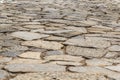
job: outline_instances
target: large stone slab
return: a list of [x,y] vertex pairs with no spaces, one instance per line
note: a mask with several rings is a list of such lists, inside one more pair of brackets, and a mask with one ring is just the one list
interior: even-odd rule
[[86,48],[80,47],[71,46],[67,46],[66,48],[66,52],[71,55],[79,56],[90,57],[101,57],[106,54],[106,50],[102,49]]
[[11,61],[6,64],[41,64],[46,61],[38,59],[28,59],[20,58],[16,58]]
[[13,32],[11,35],[11,36],[19,38],[24,40],[28,40],[39,39],[44,37],[48,37],[50,35],[41,34],[30,32],[18,31],[20,32]]
[[70,67],[69,70],[75,72],[83,73],[92,74],[97,74],[101,75],[99,74],[105,75],[111,78],[118,80],[120,79],[120,73],[115,72],[101,67],[97,67],[89,66],[91,67],[88,66],[84,67],[86,66],[82,67]]
[[114,64],[113,63],[100,59],[89,59],[91,60],[86,60],[86,65],[89,66],[102,66],[100,67],[106,66]]
[[110,46],[110,42],[106,40],[102,39],[104,38],[96,37],[85,37],[85,38],[82,36],[76,36],[78,37],[74,37],[70,39],[68,39],[65,43],[65,44],[72,45],[80,46],[89,47],[101,48],[105,48]]
[[41,71],[48,72],[61,71],[65,71],[65,66],[56,65],[50,64],[29,64],[19,63],[21,64],[17,63],[19,64],[15,63],[17,64],[9,64],[4,67],[5,69],[11,72],[43,72]]
[[80,73],[76,73],[62,72],[41,72],[39,73],[32,73],[22,74],[18,75],[12,79],[9,80],[109,80],[103,75],[89,74]]
[[37,40],[34,41],[26,41],[22,43],[22,45],[31,46],[35,47],[48,49],[57,50],[62,48],[63,46],[61,43],[55,42],[50,41],[52,42],[49,41]]

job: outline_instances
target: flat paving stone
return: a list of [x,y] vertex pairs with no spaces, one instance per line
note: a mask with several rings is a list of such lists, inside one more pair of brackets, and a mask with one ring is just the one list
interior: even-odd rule
[[86,48],[80,47],[71,46],[67,46],[66,48],[66,52],[70,55],[78,56],[82,56],[90,58],[91,56],[91,58],[96,57],[101,57],[106,54],[106,50],[102,49]]
[[83,66],[85,67],[70,67],[69,70],[75,72],[83,73],[92,74],[101,74],[106,75],[111,78],[118,80],[120,79],[120,73],[114,72],[110,70],[100,67],[86,66],[87,67]]
[[102,48],[106,48],[110,46],[110,42],[106,40],[102,39],[104,38],[96,37],[90,37],[76,36],[78,37],[74,37],[70,39],[68,39],[65,43],[65,44],[72,45],[80,46],[89,47]]
[[21,44],[27,46],[31,46],[35,47],[48,49],[57,50],[62,48],[63,46],[61,43],[49,41],[37,40],[33,41],[26,41]]
[[20,31],[22,32],[18,31],[20,32],[13,32],[11,35],[11,36],[19,38],[25,40],[30,40],[39,39],[44,37],[48,37],[50,35],[41,34],[30,32],[24,32]]
[[90,79],[94,80],[98,80],[96,79],[101,80],[110,80],[106,78],[105,79],[104,75],[99,75],[89,74],[79,73],[75,73],[61,72],[43,72],[39,73],[31,73],[23,74],[19,75],[14,78],[10,79],[11,80],[25,80],[23,79],[28,80],[56,80],[54,79],[59,80],[92,80]]
[[19,64],[15,63],[17,64],[9,64],[4,67],[5,69],[11,72],[42,72],[40,71],[49,72],[62,71],[67,71],[65,70],[65,66],[56,65],[50,64],[29,64],[17,63]]

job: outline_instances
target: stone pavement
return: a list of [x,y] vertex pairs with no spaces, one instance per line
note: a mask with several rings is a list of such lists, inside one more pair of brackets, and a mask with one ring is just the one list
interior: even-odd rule
[[0,4],[0,80],[120,80],[120,1],[111,0],[15,0],[10,3],[4,3]]

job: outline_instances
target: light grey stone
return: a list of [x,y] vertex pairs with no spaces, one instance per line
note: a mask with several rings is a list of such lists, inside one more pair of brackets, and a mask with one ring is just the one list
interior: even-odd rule
[[4,67],[5,69],[11,72],[43,72],[41,71],[48,72],[61,71],[65,71],[65,66],[56,65],[50,64],[29,64],[17,63],[19,64],[15,63],[17,64],[9,64]]
[[0,80],[7,80],[9,78],[9,74],[5,71],[4,70],[0,70]]
[[11,36],[19,38],[25,40],[30,40],[39,39],[44,37],[48,37],[50,35],[40,34],[31,32],[27,32],[19,31],[20,32],[15,32],[11,34]]
[[110,80],[106,78],[105,79],[104,75],[89,74],[81,73],[76,73],[62,72],[42,72],[38,73],[33,73],[21,74],[17,76],[12,79],[9,80],[52,80],[56,79],[63,80],[92,80],[90,79],[94,80],[98,80],[96,79],[101,80]]
[[91,67],[88,66],[84,67],[86,66],[82,67],[70,67],[69,70],[75,72],[83,73],[92,74],[101,74],[106,75],[111,78],[118,80],[120,79],[120,73],[115,72],[101,67],[97,67],[89,66]]
[[107,61],[100,59],[89,59],[91,60],[86,60],[87,67],[88,66],[102,66],[100,67],[107,66],[114,64]]
[[116,66],[112,65],[114,66],[110,65],[112,66],[106,66],[105,68],[110,70],[120,72],[120,65],[114,65]]
[[113,45],[109,47],[108,50],[111,51],[120,51],[120,46],[118,45]]
[[62,61],[62,60],[65,61],[69,61],[80,62],[84,60],[85,59],[79,56],[75,56],[67,55],[50,55],[52,56],[48,56],[44,57],[45,60],[52,61],[50,60]]
[[65,44],[72,45],[80,46],[89,47],[101,48],[105,48],[110,46],[110,42],[106,40],[102,39],[104,38],[96,37],[85,37],[85,38],[82,36],[76,36],[78,37],[74,37],[70,39],[68,39],[65,43]]
[[31,46],[35,47],[48,49],[57,50],[62,48],[64,46],[62,44],[58,42],[48,41],[38,40],[34,40],[36,41],[26,41],[22,43],[22,45]]
[[80,47],[71,46],[67,46],[66,48],[66,52],[70,55],[80,56],[89,57],[87,58],[92,57],[101,57],[106,54],[106,50],[102,49],[86,48]]

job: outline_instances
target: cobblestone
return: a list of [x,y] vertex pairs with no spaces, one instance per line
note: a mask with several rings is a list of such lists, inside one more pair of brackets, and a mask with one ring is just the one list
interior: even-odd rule
[[120,23],[120,0],[0,0],[0,80],[120,80]]

